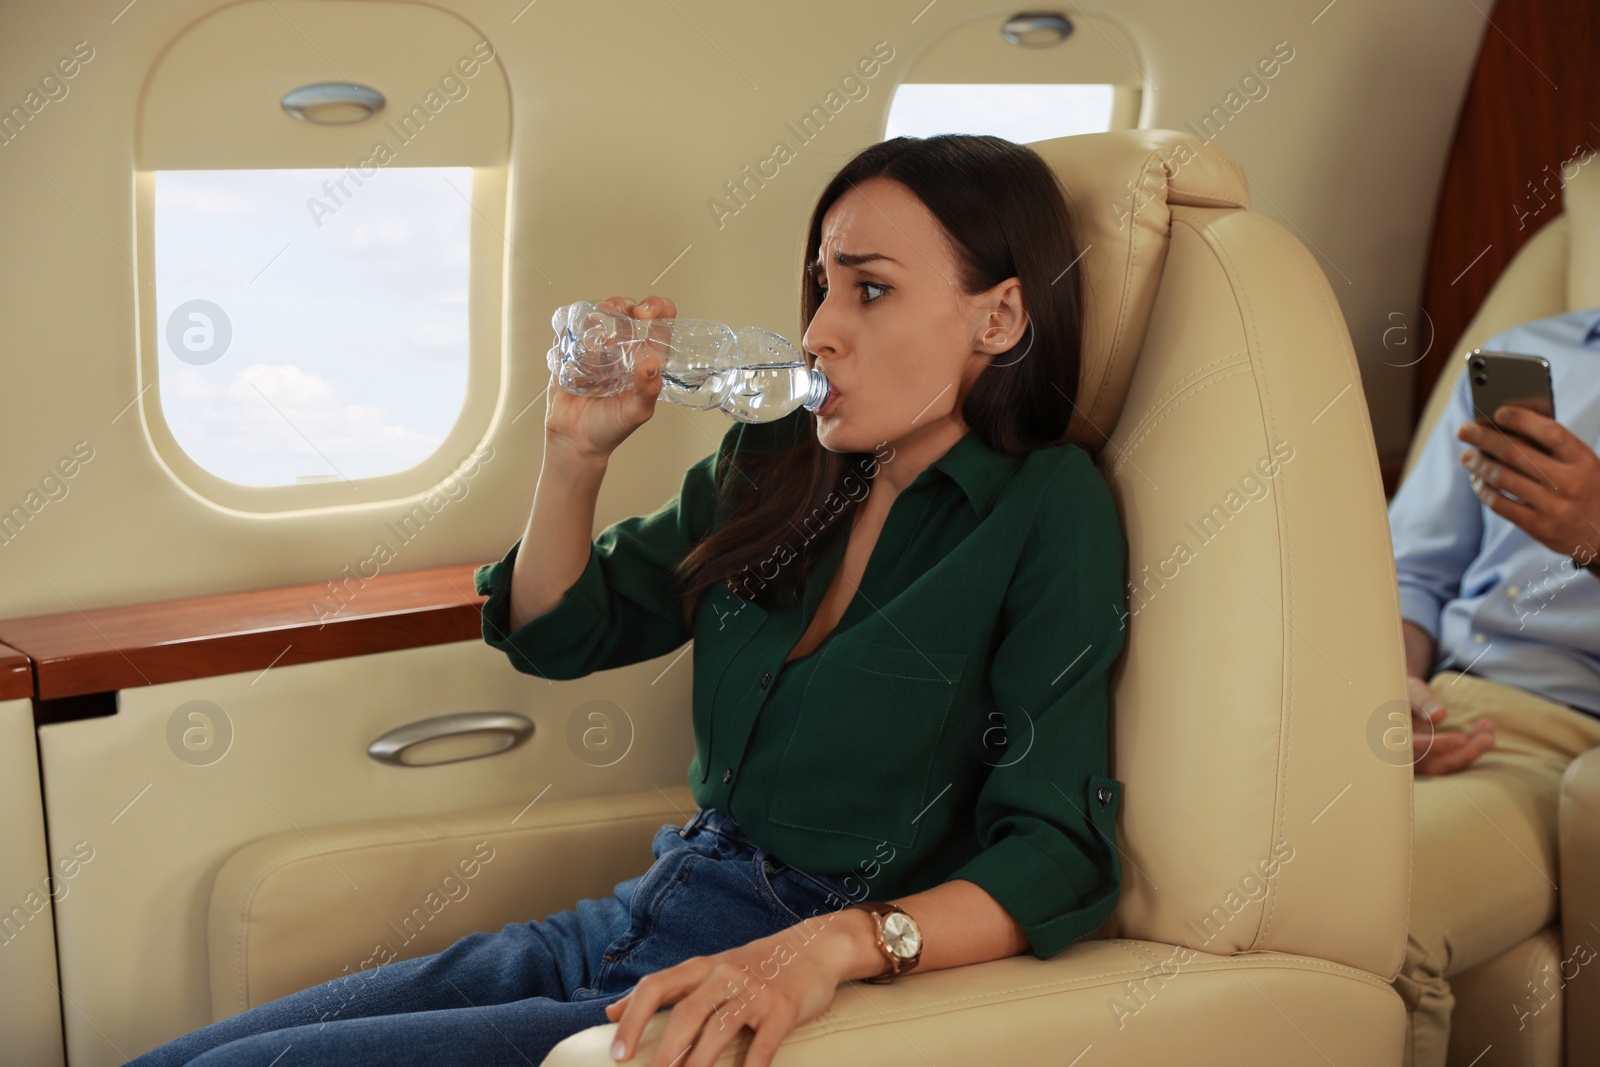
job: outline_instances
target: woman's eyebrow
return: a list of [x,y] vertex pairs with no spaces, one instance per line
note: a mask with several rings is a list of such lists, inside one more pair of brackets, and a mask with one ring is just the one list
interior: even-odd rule
[[[842,266],[853,267],[869,262],[881,260],[899,265],[898,261],[881,252],[849,253],[835,249],[834,260]],[[811,273],[815,276],[820,276],[823,270],[824,261],[820,258],[811,265]]]

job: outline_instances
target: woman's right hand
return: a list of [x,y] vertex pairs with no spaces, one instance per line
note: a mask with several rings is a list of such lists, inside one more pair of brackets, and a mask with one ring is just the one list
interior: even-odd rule
[[[607,457],[630,435],[652,417],[662,386],[659,370],[664,362],[657,351],[640,351],[635,367],[633,388],[610,397],[596,397],[574,394],[561,387],[552,373],[547,391],[546,435],[583,455]],[[626,296],[614,296],[596,305],[599,310],[639,319],[675,318],[676,306],[672,300],[652,294],[639,303]]]

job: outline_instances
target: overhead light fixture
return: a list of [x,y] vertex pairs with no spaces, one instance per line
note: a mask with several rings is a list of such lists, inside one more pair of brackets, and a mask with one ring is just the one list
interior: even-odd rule
[[1027,48],[1040,48],[1058,45],[1072,34],[1074,26],[1063,12],[1021,12],[1008,19],[1001,28],[1001,34],[1010,44]]
[[344,82],[330,82],[305,85],[286,94],[280,104],[286,112],[300,121],[323,125],[340,125],[361,122],[379,113],[386,104],[384,96],[370,87]]

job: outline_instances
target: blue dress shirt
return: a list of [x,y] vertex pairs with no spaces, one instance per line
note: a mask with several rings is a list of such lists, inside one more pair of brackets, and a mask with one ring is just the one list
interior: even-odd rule
[[[1457,438],[1457,429],[1472,418],[1468,375],[1463,372],[1417,463],[1389,505],[1389,518],[1396,561],[1401,615],[1434,636],[1437,648],[1433,670],[1452,669],[1485,677],[1600,716],[1600,579],[1540,543],[1477,499],[1459,455],[1470,446]],[[1494,336],[1482,348],[1542,356],[1550,362],[1557,422],[1600,452],[1600,310],[1590,309],[1526,323]]]

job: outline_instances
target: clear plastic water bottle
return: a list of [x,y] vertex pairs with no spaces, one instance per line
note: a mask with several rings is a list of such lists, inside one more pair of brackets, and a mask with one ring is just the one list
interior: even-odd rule
[[660,399],[698,410],[718,409],[734,420],[753,423],[777,420],[801,406],[814,413],[825,404],[832,390],[822,370],[807,367],[799,350],[781,335],[753,326],[736,332],[721,322],[691,318],[639,319],[602,310],[589,302],[577,302],[557,309],[552,318],[555,340],[546,357],[560,387],[579,395],[606,397],[632,388],[636,363],[651,353],[662,358]]

